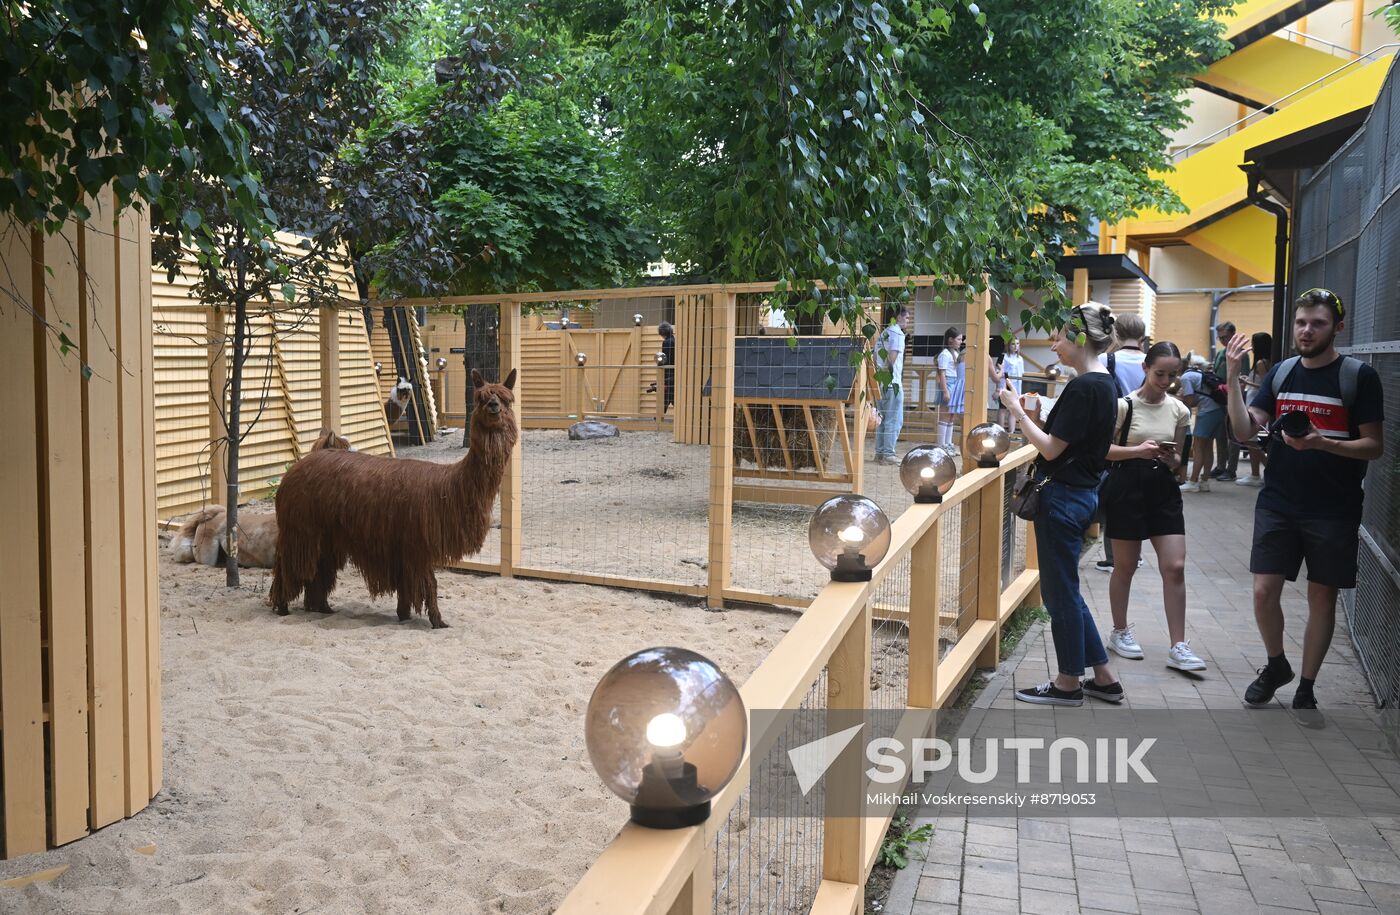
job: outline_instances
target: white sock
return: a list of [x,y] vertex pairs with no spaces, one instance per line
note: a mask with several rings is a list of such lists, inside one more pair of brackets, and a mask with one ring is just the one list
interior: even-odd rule
[[939,423],[940,445],[947,446],[951,446],[954,426],[950,423]]

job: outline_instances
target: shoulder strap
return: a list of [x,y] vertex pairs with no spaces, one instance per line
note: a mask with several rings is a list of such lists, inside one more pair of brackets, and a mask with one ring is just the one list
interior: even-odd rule
[[1357,392],[1359,375],[1362,361],[1353,357],[1343,355],[1339,373],[1340,386],[1343,405],[1349,410],[1354,404]]
[[1119,437],[1118,446],[1125,446],[1131,425],[1133,416],[1133,401],[1131,397],[1125,397],[1121,400],[1127,404],[1126,414],[1122,426]]
[[1301,361],[1301,357],[1295,355],[1285,360],[1278,365],[1273,377],[1272,388],[1273,395],[1276,400],[1287,378]]

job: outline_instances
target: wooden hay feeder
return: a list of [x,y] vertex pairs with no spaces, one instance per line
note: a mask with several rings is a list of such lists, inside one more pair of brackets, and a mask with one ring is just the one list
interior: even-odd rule
[[[851,361],[858,344],[848,337],[796,337],[796,348],[780,337],[742,337],[735,340],[734,499],[741,500],[815,505],[840,492],[853,492],[859,487],[864,429],[850,417],[859,415],[861,373]],[[739,478],[778,482],[761,485],[738,483]]]

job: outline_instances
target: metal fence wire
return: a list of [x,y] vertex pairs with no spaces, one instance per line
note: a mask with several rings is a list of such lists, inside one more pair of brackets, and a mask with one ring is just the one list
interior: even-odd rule
[[1394,479],[1400,455],[1400,77],[1393,67],[1364,125],[1331,159],[1306,179],[1296,201],[1294,219],[1295,289],[1324,286],[1336,292],[1348,305],[1345,328],[1338,341],[1344,352],[1368,362],[1380,373],[1386,401],[1385,459],[1371,463],[1367,474],[1361,535],[1358,588],[1343,595],[1343,604],[1360,658],[1380,705],[1400,704],[1400,571],[1400,488]]

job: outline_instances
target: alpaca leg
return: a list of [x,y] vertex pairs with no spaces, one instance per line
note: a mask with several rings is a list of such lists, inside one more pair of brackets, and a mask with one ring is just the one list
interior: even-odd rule
[[435,629],[448,628],[448,624],[443,621],[438,605],[437,584],[435,575],[430,572],[428,578],[428,589],[425,595],[431,627]]
[[397,596],[397,617],[400,622],[408,621],[412,615],[412,609],[410,601],[406,591],[401,585],[396,588]]
[[322,556],[318,563],[315,579],[307,585],[306,609],[313,612],[328,613],[335,612],[328,602],[329,595],[333,590],[336,583],[337,571],[335,559],[328,551],[323,551]]

